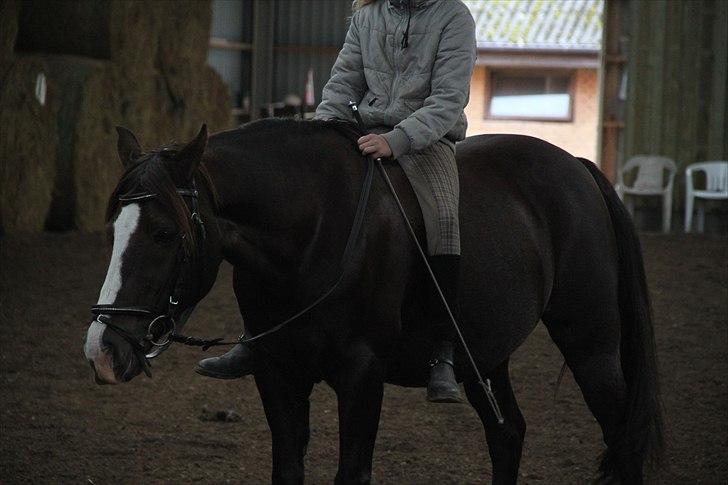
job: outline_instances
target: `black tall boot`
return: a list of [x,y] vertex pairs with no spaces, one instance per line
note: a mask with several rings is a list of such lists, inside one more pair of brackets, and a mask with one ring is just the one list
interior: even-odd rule
[[[436,316],[433,337],[433,351],[430,363],[431,367],[427,391],[427,401],[441,403],[462,403],[459,387],[454,374],[453,343],[454,329],[446,310],[437,291],[433,288],[432,312]],[[440,255],[428,258],[430,265],[454,317],[458,321],[459,308],[457,296],[459,280],[460,255]]]
[[201,360],[194,369],[198,374],[209,377],[220,379],[235,379],[252,373],[252,363],[253,361],[251,349],[246,345],[238,343],[230,350],[221,356],[208,358]]

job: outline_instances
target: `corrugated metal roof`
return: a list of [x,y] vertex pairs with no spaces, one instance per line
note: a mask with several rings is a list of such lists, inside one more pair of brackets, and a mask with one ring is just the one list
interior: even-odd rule
[[603,0],[464,0],[465,4],[469,7],[476,23],[478,49],[554,50],[571,51],[598,51],[601,45]]

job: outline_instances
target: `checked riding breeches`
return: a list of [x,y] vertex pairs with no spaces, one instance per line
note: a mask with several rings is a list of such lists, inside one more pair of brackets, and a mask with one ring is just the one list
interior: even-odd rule
[[413,188],[421,208],[426,230],[428,251],[431,256],[448,254],[453,255],[460,255],[460,237],[458,213],[459,197],[459,181],[454,146],[450,143],[441,140],[420,151],[401,156],[398,160]]

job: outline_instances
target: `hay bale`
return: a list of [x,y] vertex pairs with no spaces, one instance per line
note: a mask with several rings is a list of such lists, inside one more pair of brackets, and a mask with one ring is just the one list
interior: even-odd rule
[[199,129],[199,120],[207,121],[210,131],[218,131],[228,129],[234,125],[234,121],[231,114],[232,108],[232,103],[229,91],[219,74],[209,66],[205,64],[202,68],[198,70],[200,78],[202,84],[190,95],[195,101],[194,105],[197,112],[190,114],[198,119],[198,124],[194,128],[194,135]]
[[205,64],[209,47],[209,42],[212,16],[211,1],[181,0],[172,4],[160,5],[162,9],[161,22],[159,34],[159,57],[166,66],[182,65],[191,66],[199,66]]
[[130,73],[147,73],[161,67],[181,64],[198,66],[206,62],[212,14],[211,1],[185,0],[170,2],[123,1],[117,0],[110,3],[109,30],[110,60]]
[[48,221],[48,228],[58,230],[75,228],[87,231],[95,231],[104,228],[104,215],[107,198],[121,174],[121,167],[116,155],[115,123],[120,117],[119,99],[117,93],[115,71],[110,63],[83,58],[63,56],[53,56],[49,62],[50,75],[65,94],[59,105],[58,117],[59,148],[56,159],[57,173],[53,202]]
[[[186,141],[196,134],[202,122],[207,122],[212,130],[230,127],[230,107],[228,92],[220,77],[209,67],[176,69],[170,74],[155,72],[147,76],[140,76],[132,80],[127,78],[123,70],[105,63],[67,59],[58,70],[65,73],[64,91],[77,93],[76,100],[69,96],[59,119],[59,127],[66,126],[67,130],[61,140],[62,146],[67,147],[67,163],[59,155],[58,168],[72,180],[62,183],[67,189],[65,200],[72,196],[72,202],[66,205],[73,216],[71,225],[66,218],[63,225],[86,231],[102,230],[104,223],[103,216],[108,196],[121,175],[121,167],[116,154],[116,125],[128,126],[136,132],[145,148],[154,148],[174,140]],[[57,191],[58,201],[64,200]],[[67,73],[78,73],[75,78]]]
[[195,135],[203,122],[207,122],[211,131],[227,128],[231,125],[229,94],[223,82],[214,70],[208,66],[195,66],[177,65],[160,73],[156,86],[160,90],[155,98],[160,103],[155,111],[165,119],[159,120],[161,126],[169,127],[171,134],[185,141]]
[[19,1],[15,0],[5,0],[0,3],[0,63],[9,61],[14,54],[14,49],[18,28],[18,17],[20,5]]
[[35,95],[36,80],[39,73],[48,73],[48,67],[43,57],[23,56],[4,66],[4,81],[0,87],[0,232],[8,233],[29,232],[39,232],[43,230],[51,202],[55,172],[55,159],[58,146],[57,125],[57,102],[61,92],[49,77],[47,84],[46,103],[41,105]]
[[152,73],[147,76],[135,78],[134,83],[121,82],[121,93],[122,117],[120,124],[127,126],[135,132],[145,148],[152,148],[174,141],[186,141],[196,135],[202,123],[206,122],[212,131],[226,129],[232,126],[229,95],[226,87],[217,73],[208,66],[186,67],[178,65],[171,69]]
[[[47,229],[77,229],[92,231],[103,229],[103,215],[108,195],[122,171],[115,152],[115,125],[127,126],[135,131],[147,149],[175,140],[187,141],[205,121],[214,131],[232,126],[229,95],[220,77],[206,63],[211,15],[211,1],[153,2],[111,0],[88,14],[102,24],[84,27],[89,36],[99,36],[105,47],[88,55],[109,57],[105,60],[59,55],[34,56],[48,73],[48,93],[54,104],[41,110],[34,101],[30,71],[14,72],[2,88],[2,132],[0,146],[3,164],[0,226],[10,233],[19,230],[40,231],[47,220]],[[12,53],[20,16],[19,1],[0,2],[1,19],[0,52]],[[72,1],[61,6],[68,12],[86,8],[81,1]],[[35,16],[25,12],[36,23],[49,22],[47,13]],[[28,38],[29,47],[46,45],[38,39]],[[0,62],[0,73],[10,68],[13,62]],[[37,5],[43,12],[44,1]]]
[[[168,2],[150,2],[117,0],[110,2],[109,31],[110,61],[132,75],[141,72],[153,72],[159,43],[159,33],[163,11],[161,5]],[[169,8],[174,7],[174,2],[169,2]]]
[[74,219],[76,228],[85,231],[95,231],[103,229],[105,224],[104,216],[108,197],[121,176],[122,168],[116,152],[116,133],[114,128],[120,116],[119,99],[116,93],[116,81],[112,70],[105,66],[93,72],[86,80],[81,90],[75,125],[74,135],[72,139],[76,210]]
[[155,147],[173,140],[184,140],[196,134],[202,121],[208,121],[212,130],[231,127],[229,94],[219,76],[206,64],[212,13],[210,1],[185,0],[178,2],[112,2],[111,29],[112,62],[120,68],[119,86],[122,111],[122,117],[119,123],[132,128],[146,147]]

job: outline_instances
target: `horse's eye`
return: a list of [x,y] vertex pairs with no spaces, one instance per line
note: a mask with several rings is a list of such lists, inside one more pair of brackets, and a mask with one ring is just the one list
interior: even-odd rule
[[175,232],[167,230],[161,229],[154,232],[154,238],[155,242],[161,244],[165,244],[170,243],[174,241],[177,235]]

